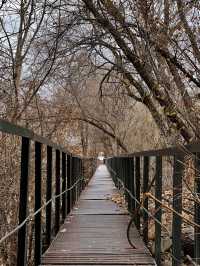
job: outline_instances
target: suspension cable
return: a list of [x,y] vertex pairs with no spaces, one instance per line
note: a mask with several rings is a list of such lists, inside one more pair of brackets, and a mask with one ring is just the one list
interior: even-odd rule
[[[122,185],[124,190],[126,190],[132,199],[133,199],[139,204],[138,208],[133,212],[135,213],[131,213],[132,216],[127,227],[127,233],[126,231],[127,237],[127,239],[130,245],[133,249],[137,249],[137,247],[133,243],[130,237],[130,231],[131,227],[135,220],[135,217],[139,210],[142,209],[147,213],[149,217],[153,218],[153,220],[155,220],[167,233],[170,237],[170,233],[166,227],[153,215],[143,206],[144,199],[148,197],[149,197],[160,203],[160,205],[174,213],[178,216],[179,216],[187,223],[197,227],[200,228],[200,225],[193,222],[184,217],[179,213],[175,211],[175,210],[164,204],[155,197],[150,193],[144,193],[143,196],[142,202],[139,202],[132,194],[130,190],[126,188],[123,181],[116,177],[119,183],[120,182]],[[180,263],[182,262],[176,258],[171,252],[170,255],[175,261],[176,261]],[[195,264],[192,260],[193,265],[197,266],[197,264]]]
[[6,240],[8,238],[18,231],[28,222],[33,218],[46,207],[50,203],[55,201],[55,199],[60,198],[62,195],[71,190],[75,187],[77,186],[80,181],[85,180],[83,179],[85,178],[81,177],[69,188],[59,194],[54,196],[40,207],[38,210],[26,217],[26,219],[11,231],[5,235],[5,236],[0,239],[0,244]]
[[[131,241],[130,236],[130,231],[131,227],[134,222],[136,214],[138,213],[140,209],[143,209],[148,215],[150,217],[155,221],[170,235],[170,233],[166,227],[153,215],[145,208],[143,204],[145,199],[149,197],[150,198],[158,202],[162,207],[167,209],[171,212],[175,213],[177,216],[181,217],[184,222],[185,220],[185,223],[192,225],[198,228],[200,228],[200,225],[184,217],[184,216],[165,204],[164,204],[149,192],[147,192],[143,193],[142,201],[141,202],[135,197],[133,195],[130,190],[126,187],[123,181],[117,177],[117,173],[109,166],[108,165],[109,170],[115,175],[115,177],[120,184],[121,182],[121,184],[123,188],[136,203],[138,203],[138,208],[133,212],[135,213],[131,213],[132,216],[129,222],[127,229],[127,239],[130,245],[135,249],[137,249],[136,248],[135,244]],[[173,257],[172,253],[171,256]]]
[[[178,216],[182,218],[185,222],[198,228],[200,228],[200,225],[184,217],[183,216],[183,215],[176,211],[172,208],[163,203],[154,196],[149,192],[147,192],[143,193],[143,197],[142,202],[139,202],[138,199],[136,199],[128,188],[126,188],[124,182],[116,176],[117,180],[122,184],[123,189],[127,191],[130,197],[136,201],[140,206],[140,208],[144,209],[145,211],[149,213],[149,211],[144,208],[143,203],[146,198],[151,198],[161,204],[163,208],[165,208],[174,213]],[[151,215],[153,219],[160,223],[155,217]],[[113,173],[116,175],[117,175],[115,171],[111,168]],[[187,211],[182,210],[185,212]]]

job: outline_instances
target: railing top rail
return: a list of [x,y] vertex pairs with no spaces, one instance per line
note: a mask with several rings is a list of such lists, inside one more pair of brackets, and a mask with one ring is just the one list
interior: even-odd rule
[[175,147],[171,147],[163,149],[153,150],[149,150],[141,151],[133,153],[127,154],[123,154],[115,156],[111,156],[107,158],[107,159],[115,157],[117,158],[126,157],[152,156],[173,156],[177,154],[181,154],[190,155],[193,153],[200,152],[200,142],[197,142],[186,145],[179,145]]
[[[42,144],[44,144],[62,152],[72,155],[68,150],[61,146],[55,143],[48,139],[36,134],[32,131],[26,128],[20,127],[22,126],[15,125],[9,122],[2,119],[0,119],[0,132],[1,132],[18,136],[28,138],[36,142],[38,142]],[[75,156],[78,157],[80,156]]]

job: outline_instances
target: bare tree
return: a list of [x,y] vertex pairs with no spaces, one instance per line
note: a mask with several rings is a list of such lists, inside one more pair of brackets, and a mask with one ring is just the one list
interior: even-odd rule
[[52,1],[44,0],[40,2],[34,0],[26,1],[22,0],[15,3],[9,0],[4,2],[0,11],[0,35],[0,61],[2,65],[0,70],[1,88],[1,97],[5,106],[4,116],[16,122],[20,119],[40,89],[49,83],[50,74],[54,73],[58,63],[61,59],[62,45],[64,33],[70,29],[71,18],[69,17],[68,24],[63,24],[61,20],[62,12],[62,0]]
[[[199,14],[199,4],[195,2],[189,2],[185,4],[180,1],[175,2],[170,0],[162,1],[118,1],[114,2],[109,0],[103,1],[84,0],[78,5],[74,5],[82,20],[82,31],[85,33],[79,34],[79,40],[75,39],[74,45],[77,47],[87,47],[90,51],[91,57],[98,70],[100,68],[106,72],[101,84],[105,83],[110,74],[114,72],[115,74],[120,75],[130,96],[146,105],[161,131],[170,144],[178,140],[188,142],[199,138],[199,116],[193,113],[195,109],[194,94],[200,88],[199,73],[199,65],[198,58],[199,44],[197,35],[195,33],[198,29],[198,24],[195,19]],[[190,18],[191,23],[186,23],[184,17]]]

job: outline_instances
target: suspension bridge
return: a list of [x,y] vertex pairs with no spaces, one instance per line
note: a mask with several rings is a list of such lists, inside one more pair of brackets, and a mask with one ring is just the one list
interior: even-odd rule
[[[192,154],[196,159],[195,168],[200,170],[199,158],[200,144],[196,143],[187,146],[171,148],[161,150],[147,151],[131,154],[106,158],[106,163],[98,166],[88,184],[86,185],[83,176],[83,158],[74,155],[62,147],[26,129],[1,120],[0,129],[2,133],[15,135],[21,138],[19,209],[18,225],[10,232],[0,239],[0,244],[8,240],[13,234],[17,234],[16,266],[23,266],[28,265],[27,258],[27,241],[28,237],[27,225],[30,220],[34,220],[34,264],[50,266],[79,265],[102,265],[106,266],[111,265],[162,265],[161,252],[162,222],[162,174],[163,166],[162,162],[164,157],[173,157],[173,178],[172,241],[172,266],[181,265],[182,250],[181,241],[181,232],[183,220],[182,211],[182,195],[183,159],[186,153]],[[30,156],[34,150],[35,174],[35,208],[33,213],[28,213],[28,189]],[[196,263],[199,263],[200,253],[200,204],[194,203],[194,221],[187,221],[193,225],[195,231],[194,248]],[[153,258],[148,248],[148,223],[150,216],[155,222],[155,253]],[[111,199],[122,188],[124,192],[127,207],[120,206]],[[155,158],[155,177],[150,181],[150,158]],[[42,167],[42,150],[45,146],[46,154],[45,162],[46,168],[46,177],[43,176]],[[149,211],[149,196],[155,200],[155,213],[153,216]],[[42,181],[45,177],[45,203],[42,205]],[[197,175],[195,190],[197,197],[200,192],[200,180]],[[53,193],[53,177],[55,173],[55,193]],[[154,196],[148,192],[154,186]],[[41,211],[45,212],[45,222],[41,214]],[[45,234],[42,234],[42,227],[44,223]],[[29,149],[32,144],[35,149]]]

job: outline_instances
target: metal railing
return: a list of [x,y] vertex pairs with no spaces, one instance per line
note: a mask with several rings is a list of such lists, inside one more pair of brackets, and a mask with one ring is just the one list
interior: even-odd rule
[[[18,226],[11,232],[6,235],[2,240],[3,241],[8,238],[13,234],[17,232],[18,233],[17,254],[17,259],[16,266],[22,266],[27,265],[27,223],[30,219],[34,219],[34,261],[35,265],[40,265],[42,252],[44,249],[41,242],[45,242],[45,249],[48,248],[54,236],[58,233],[60,226],[73,207],[82,190],[84,189],[83,170],[83,159],[70,153],[69,151],[45,138],[42,137],[35,134],[29,130],[12,124],[4,120],[0,120],[0,132],[15,135],[21,137],[20,185],[19,200]],[[35,172],[34,213],[28,215],[28,192],[30,156],[32,152],[34,155]],[[43,176],[42,169],[42,163],[46,165],[45,205],[42,205],[42,180]],[[45,226],[45,240],[42,241],[42,230],[41,211],[44,210],[46,219]],[[53,174],[55,174],[55,193],[53,196],[53,190],[52,186]],[[46,153],[45,160],[42,160],[42,150],[45,146]],[[30,149],[30,145],[34,145],[34,150]],[[52,214],[54,215],[54,219],[52,219]],[[54,230],[52,231],[52,226]]]
[[[182,249],[182,241],[181,237],[182,231],[182,223],[188,223],[194,227],[194,259],[198,266],[200,263],[200,158],[200,143],[195,144],[173,148],[140,152],[126,155],[107,158],[106,163],[116,186],[121,189],[122,183],[125,189],[125,198],[128,204],[128,211],[132,214],[135,225],[142,235],[145,243],[148,244],[148,228],[149,218],[152,218],[152,214],[149,209],[149,199],[154,200],[155,204],[154,215],[153,215],[155,226],[155,259],[158,266],[161,265],[161,235],[163,227],[162,220],[162,209],[167,206],[163,204],[164,197],[163,199],[163,164],[164,158],[171,158],[172,162],[171,166],[173,171],[172,178],[173,193],[172,200],[172,208],[167,207],[172,212],[172,249],[171,253],[173,266],[181,265]],[[182,214],[184,211],[182,204],[182,191],[183,187],[182,185],[185,165],[184,160],[185,156],[189,154],[194,161],[195,181],[195,188],[192,195],[195,197],[194,204],[193,221],[184,218]],[[153,163],[154,167],[154,174],[150,181],[150,163]],[[153,194],[149,192],[153,189]]]

